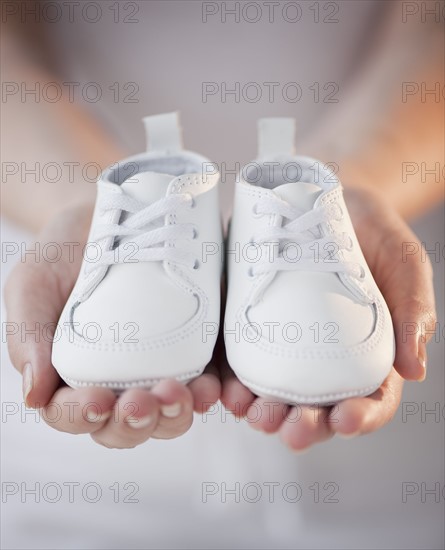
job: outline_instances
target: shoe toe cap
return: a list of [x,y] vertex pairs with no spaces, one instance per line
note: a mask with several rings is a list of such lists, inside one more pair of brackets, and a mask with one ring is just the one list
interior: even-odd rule
[[[70,386],[99,385],[119,389],[138,386],[151,387],[161,379],[175,378],[184,383],[199,375],[210,360],[217,332],[217,323],[210,323],[210,316],[205,297],[185,291],[163,275],[160,265],[156,266],[157,271],[152,271],[145,284],[141,284],[141,274],[137,272],[138,265],[134,265],[125,274],[118,271],[126,265],[116,265],[103,280],[88,299],[79,304],[68,303],[62,315],[53,348],[53,362],[60,375]],[[212,325],[204,335],[203,328],[207,323]],[[125,286],[120,283],[119,274],[125,281]]]
[[325,274],[311,273],[311,284],[303,278],[298,285],[283,284],[287,277],[267,289],[260,302],[245,311],[245,322],[253,327],[251,333],[240,330],[238,342],[234,342],[234,335],[226,332],[226,345],[229,363],[239,377],[254,393],[282,401],[293,403],[324,403],[338,401],[350,397],[372,393],[383,381],[391,370],[395,351],[392,324],[388,309],[382,298],[373,304],[358,302],[343,286],[339,278],[328,286],[321,283]]

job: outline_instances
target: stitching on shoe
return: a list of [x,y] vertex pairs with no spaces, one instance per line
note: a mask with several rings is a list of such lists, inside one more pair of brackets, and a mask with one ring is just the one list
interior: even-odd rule
[[[81,297],[84,299],[89,297],[94,291],[103,279],[107,273],[109,266],[101,266],[86,276],[84,272],[86,261],[83,257],[79,276],[81,280],[81,289],[83,289],[81,294],[76,293],[76,302]],[[104,195],[112,193],[115,194],[121,193],[115,184],[111,187],[103,182],[99,178],[97,185],[97,199],[92,221],[92,225],[97,222],[98,211],[100,210]],[[104,220],[108,223],[116,221],[121,214],[110,211],[104,215]],[[101,248],[101,254],[106,251],[111,250],[111,244],[104,249]],[[90,241],[88,236],[87,244],[94,241]],[[92,235],[91,228],[90,229],[90,235]]]
[[205,182],[203,177],[195,175],[193,176],[179,176],[176,180],[172,187],[172,192],[177,192],[183,189],[184,187],[193,185],[194,184],[210,186],[210,182]]
[[206,296],[202,295],[200,312],[183,328],[173,331],[169,334],[154,338],[146,338],[140,339],[138,343],[95,342],[87,342],[79,335],[72,330],[70,321],[65,320],[63,330],[69,339],[69,343],[79,348],[100,351],[144,351],[158,349],[176,344],[187,337],[195,333],[200,329],[202,321],[206,318],[208,310],[208,300]]
[[[373,332],[369,338],[355,346],[338,348],[335,350],[323,350],[322,348],[312,347],[301,350],[268,342],[262,337],[256,342],[250,342],[250,345],[255,346],[268,353],[285,358],[310,359],[341,359],[353,356],[359,356],[375,349],[382,339],[384,332],[384,309],[379,298],[373,296],[376,309],[377,321]],[[243,324],[250,324],[247,315],[247,309],[251,304],[252,298],[263,281],[261,278],[252,289],[235,315],[237,321]],[[343,196],[341,187],[327,193],[320,201],[324,204],[337,202]],[[246,194],[251,194],[249,190],[243,191]]]
[[322,394],[317,396],[306,396],[294,394],[290,392],[286,392],[281,390],[275,390],[258,385],[242,377],[238,376],[239,380],[254,392],[258,391],[258,392],[272,396],[279,397],[290,401],[302,403],[309,403],[337,401],[352,397],[361,396],[372,393],[381,386],[381,383],[373,385],[357,390],[351,390],[346,392],[326,394]]
[[[294,349],[267,342],[264,338],[260,337],[259,341],[249,343],[249,345],[255,346],[266,352],[283,358],[310,359],[341,359],[353,356],[359,356],[375,349],[380,342],[384,333],[383,326],[384,312],[379,299],[374,302],[376,307],[377,321],[375,328],[369,339],[354,346],[348,347],[344,347],[334,350],[325,350],[315,347],[307,347],[302,350]],[[246,310],[244,307],[239,309],[236,318],[241,324],[249,324],[246,314]]]
[[236,190],[244,195],[257,198],[264,196],[269,196],[272,194],[269,192],[265,192],[262,188],[248,187],[245,185],[239,184],[238,190]]
[[[70,322],[65,322],[63,329],[69,338],[69,342],[79,348],[101,351],[144,351],[154,349],[158,349],[176,344],[185,338],[195,333],[200,329],[202,321],[207,317],[209,306],[208,296],[181,270],[169,263],[170,268],[187,281],[188,285],[181,282],[178,278],[167,275],[177,287],[189,293],[197,295],[201,305],[197,313],[188,324],[180,329],[173,331],[169,334],[152,338],[147,338],[139,339],[139,343],[119,343],[107,341],[97,342],[86,342],[83,337],[72,330]],[[185,181],[179,177],[176,182],[181,183],[180,188],[186,185],[191,185],[201,179],[197,176],[187,177]],[[176,224],[176,214],[173,220],[170,215],[170,224]],[[209,185],[203,182],[204,185]]]
[[[328,204],[333,204],[337,203],[341,200],[345,209],[348,209],[344,201],[343,190],[342,188],[336,188],[321,199],[320,201],[323,205]],[[358,281],[354,281],[353,285],[355,284],[365,295],[369,300],[375,300],[375,297],[370,290],[364,283]],[[326,224],[329,234],[336,233],[331,223],[328,221]],[[342,260],[345,260],[344,252],[342,250],[336,251],[340,256]],[[350,275],[345,277],[350,280]]]
[[[151,386],[156,384],[165,379],[166,378],[151,378],[135,380],[130,382],[114,382],[110,381],[88,382],[74,379],[60,375],[66,383],[82,387],[105,387],[119,389],[124,389],[136,387],[140,387],[149,385]],[[200,375],[204,371],[200,370],[196,370],[174,377],[177,381],[183,382],[188,381]]]

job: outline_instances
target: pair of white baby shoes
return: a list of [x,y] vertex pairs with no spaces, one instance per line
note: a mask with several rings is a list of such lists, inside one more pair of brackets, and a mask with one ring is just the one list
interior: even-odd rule
[[185,384],[201,374],[212,358],[220,324],[222,268],[226,262],[228,287],[224,325],[227,360],[239,379],[257,395],[289,403],[327,403],[375,392],[389,373],[394,359],[394,337],[390,313],[363,257],[343,199],[342,188],[334,173],[315,159],[294,156],[295,122],[286,118],[261,119],[259,123],[259,159],[245,166],[236,181],[234,209],[227,244],[224,251],[218,196],[219,173],[215,165],[200,155],[182,149],[177,113],[145,117],[148,152],[127,159],[105,170],[99,180],[95,211],[79,277],[59,321],[53,345],[53,363],[62,378],[72,387],[95,385],[120,391],[133,387],[151,387],[163,378],[175,378]]

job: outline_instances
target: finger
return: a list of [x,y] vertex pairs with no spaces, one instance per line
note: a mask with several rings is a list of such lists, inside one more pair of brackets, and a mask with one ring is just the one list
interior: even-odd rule
[[94,441],[106,447],[122,449],[127,448],[132,448],[146,441],[153,433],[157,426],[159,418],[159,403],[155,396],[148,391],[143,389],[132,389],[123,393],[116,402],[113,413],[106,423],[101,429],[94,431],[91,435]]
[[254,401],[256,396],[245,386],[240,382],[226,361],[224,361],[220,367],[220,372],[222,385],[221,400],[225,408],[231,412],[238,418],[244,416],[249,407]]
[[153,437],[160,439],[169,439],[177,437],[185,433],[191,427],[193,420],[193,398],[192,393],[189,388],[181,384],[175,380],[163,380],[154,387],[151,392],[158,400],[160,407],[160,412],[159,421]]
[[5,299],[8,321],[8,347],[12,363],[17,370],[23,374],[23,392],[26,405],[30,407],[39,408],[47,404],[57,388],[60,384],[60,378],[51,363],[52,340],[56,324],[64,304],[63,300],[58,290],[58,280],[54,271],[45,264],[19,264],[12,273],[5,287]]
[[225,359],[225,351],[223,338],[220,334],[217,339],[212,359],[202,375],[190,383],[188,387],[192,393],[194,404],[194,410],[199,413],[203,414],[209,410],[211,406],[215,404],[221,396],[221,385],[219,364]]
[[245,415],[246,420],[252,428],[270,434],[277,432],[286,418],[289,408],[286,404],[272,401],[271,399],[263,398],[259,397],[249,406]]
[[[435,310],[432,296],[420,298],[407,298],[400,293],[399,301],[395,306],[393,302],[389,304],[393,320],[396,342],[396,354],[394,365],[399,374],[408,380],[422,381],[426,378],[427,358],[426,344],[435,332],[437,325]],[[427,285],[424,290],[425,294],[429,294],[429,289]]]
[[[426,343],[431,337],[436,327],[436,320],[432,265],[416,237],[401,219],[397,219],[392,222],[391,231],[387,232],[392,236],[381,242],[378,257],[377,268],[375,272],[376,280],[384,296],[391,314],[393,322],[396,342],[396,355],[394,365],[399,374],[405,379],[422,381],[426,375]],[[389,265],[394,265],[394,257],[396,261],[395,268],[388,269]]]
[[279,431],[280,437],[284,444],[293,451],[298,452],[304,451],[314,444],[330,439],[333,435],[329,420],[329,415],[330,409],[327,407],[320,407],[294,406],[289,411]]
[[193,407],[196,412],[202,414],[208,411],[210,407],[216,403],[220,397],[221,393],[221,384],[218,371],[214,363],[211,363],[205,370],[203,374],[188,384],[188,387],[192,394],[193,402]]
[[379,389],[371,395],[367,397],[354,398],[348,399],[339,403],[337,408],[334,407],[331,413],[330,422],[333,431],[338,434],[347,437],[352,437],[374,431],[380,428],[390,421],[397,410],[401,399],[403,384],[403,380],[394,368],[391,373]]
[[57,390],[50,402],[46,406],[40,410],[40,414],[46,423],[57,430],[73,434],[92,433],[102,428],[111,416],[116,397],[111,390],[104,388],[92,388],[73,389],[66,386]]
[[[426,373],[426,342],[430,339],[436,328],[435,302],[432,278],[433,272],[429,259],[415,235],[401,218],[388,205],[371,191],[364,196],[352,193],[352,215],[355,208],[357,235],[363,247],[363,251],[370,266],[374,277],[388,305],[393,320],[396,342],[395,367],[402,377],[409,380],[424,380]],[[373,227],[377,215],[379,220],[378,231],[372,239],[369,235],[369,227]]]

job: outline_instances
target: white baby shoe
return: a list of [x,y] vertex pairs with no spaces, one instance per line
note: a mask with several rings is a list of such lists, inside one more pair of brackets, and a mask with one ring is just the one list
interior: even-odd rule
[[[174,378],[185,383],[200,375],[211,359],[219,326],[222,235],[219,207],[218,186],[219,174],[214,170],[208,170],[209,160],[197,154],[182,150],[177,114],[173,113],[144,118],[148,141],[148,152],[127,159],[105,170],[99,179],[96,207],[79,277],[61,316],[54,340],[52,361],[60,376],[72,387],[92,385],[112,388],[117,391],[132,387],[151,387],[161,379]],[[212,251],[203,258],[203,249]]]
[[259,159],[243,168],[236,186],[234,208],[227,249],[228,275],[228,292],[224,328],[228,361],[240,380],[257,395],[289,403],[333,403],[350,397],[370,395],[380,386],[392,368],[395,350],[393,328],[389,311],[365,261],[344,202],[341,185],[332,171],[312,158],[294,156],[295,123],[293,119],[273,118],[259,121]]

